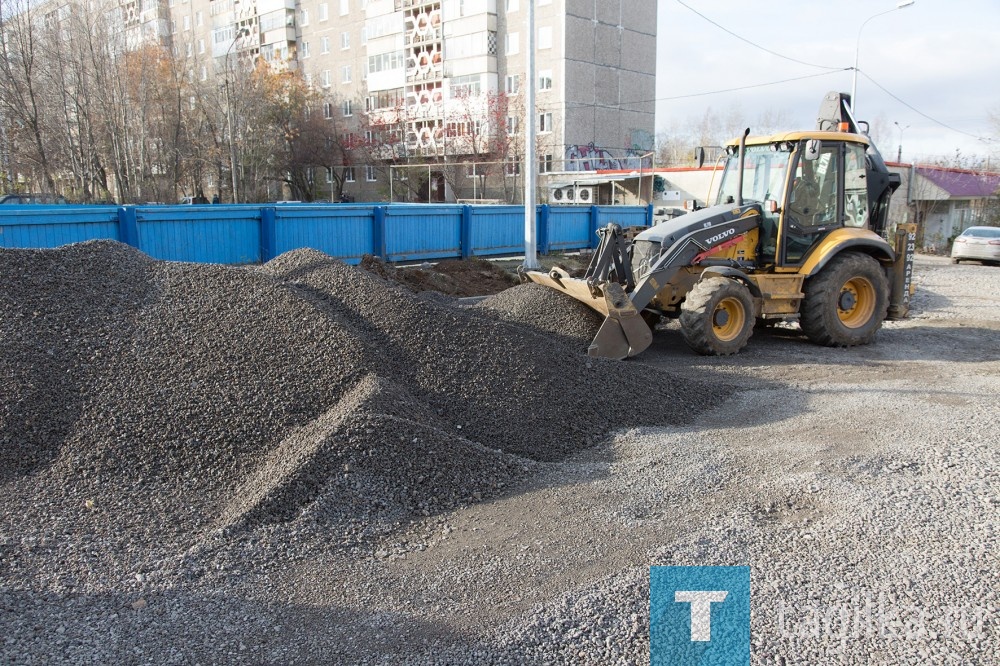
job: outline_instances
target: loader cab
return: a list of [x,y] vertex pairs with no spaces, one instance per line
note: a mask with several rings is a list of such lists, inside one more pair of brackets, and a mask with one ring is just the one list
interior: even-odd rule
[[866,179],[866,143],[845,141],[842,134],[829,138],[801,138],[793,151],[790,176],[782,210],[776,257],[776,264],[783,267],[796,267],[802,265],[810,251],[823,241],[824,237],[836,228],[847,227],[869,229],[869,209]]
[[[867,140],[860,136],[834,132],[800,133],[757,139],[746,146],[744,159],[743,200],[757,202],[763,208],[756,256],[758,265],[793,270],[802,265],[811,251],[834,229],[844,227],[869,228],[869,210],[866,171]],[[731,146],[720,188],[718,204],[731,204],[737,200],[739,161],[735,146]]]

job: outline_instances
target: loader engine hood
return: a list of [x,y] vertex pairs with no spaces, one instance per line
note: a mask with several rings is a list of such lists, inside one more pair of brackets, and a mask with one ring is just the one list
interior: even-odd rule
[[[762,210],[758,203],[750,203],[742,206],[723,204],[702,209],[659,224],[640,233],[635,237],[632,247],[632,272],[637,282],[648,273],[662,254],[668,253],[682,242],[691,241],[704,250],[708,250],[737,236],[756,226],[756,222],[748,226],[746,223],[750,217],[759,222]],[[742,220],[745,224],[733,224]]]

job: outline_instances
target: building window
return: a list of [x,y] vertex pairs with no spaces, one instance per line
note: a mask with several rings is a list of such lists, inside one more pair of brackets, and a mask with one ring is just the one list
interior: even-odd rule
[[506,0],[506,11],[509,12],[517,11],[519,7],[519,4],[518,0]]
[[481,77],[478,73],[472,75],[468,75],[453,77],[450,82],[450,94],[452,98],[456,98],[464,96],[473,97],[479,95],[481,91]]
[[544,91],[551,90],[553,85],[552,76],[552,70],[541,70],[538,75],[538,91]]
[[488,175],[488,165],[481,163],[473,163],[469,168],[467,175],[467,177],[484,177]]
[[318,20],[321,22],[327,21],[329,16],[328,15],[328,3],[320,3],[318,6]]
[[350,48],[350,32],[341,32],[341,49],[346,50]]
[[506,130],[508,135],[514,135],[517,131],[517,118],[513,116],[507,116],[506,121]]
[[207,67],[205,66],[201,66],[200,76],[200,80],[202,81],[206,81],[208,77],[207,76],[208,72],[207,71]]
[[191,42],[187,42],[186,45],[186,53],[187,57],[192,57],[193,53],[193,45]]
[[510,95],[514,95],[518,93],[519,83],[519,75],[506,75],[506,93]]
[[514,157],[508,157],[506,161],[505,170],[507,176],[515,176],[520,174],[520,162]]
[[300,12],[300,26],[309,26],[309,13],[307,9],[302,9]]
[[326,88],[330,87],[331,83],[331,73],[329,69],[323,70],[321,78],[321,85]]
[[342,77],[341,79],[344,84],[350,83],[352,79],[351,74],[351,65],[344,65],[342,68]]
[[519,33],[514,32],[506,34],[505,49],[505,55],[516,55],[519,51]]
[[538,29],[538,49],[552,49],[552,26],[543,26]]
[[348,14],[350,10],[350,0],[340,0],[340,15],[343,16]]
[[376,170],[374,166],[366,166],[366,180],[369,182],[375,182],[377,179],[377,175]]
[[200,11],[195,13],[195,25],[199,27],[203,26],[203,13]]
[[300,45],[300,58],[308,58],[310,54],[309,51],[309,41],[302,41]]
[[553,117],[551,112],[547,112],[539,114],[538,121],[538,132],[541,133],[553,132]]
[[539,161],[539,165],[538,169],[539,173],[550,173],[553,169],[553,154],[545,154],[540,157]]
[[186,14],[183,18],[183,30],[187,31],[191,29],[191,25],[190,16]]
[[355,172],[353,167],[346,167],[344,170],[344,182],[355,182]]
[[342,115],[345,117],[349,117],[353,115],[352,110],[352,101],[348,99],[343,101],[342,106]]
[[330,44],[329,37],[324,36],[321,40],[321,54],[328,54],[330,51]]
[[[305,73],[304,78],[306,86],[311,89],[313,84],[313,80],[312,73]],[[308,107],[306,107],[307,113],[308,111]]]
[[326,120],[332,118],[332,104],[329,102],[324,102],[323,107],[323,115]]

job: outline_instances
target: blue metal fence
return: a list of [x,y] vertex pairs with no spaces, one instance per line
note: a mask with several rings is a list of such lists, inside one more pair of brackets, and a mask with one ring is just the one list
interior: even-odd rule
[[[238,264],[259,263],[296,248],[311,247],[350,263],[358,263],[364,254],[373,254],[391,262],[482,256],[512,255],[524,253],[524,215],[522,206],[394,204],[286,204],[262,205],[138,206],[0,206],[0,248],[49,248],[85,240],[112,239],[127,243],[158,259],[207,263]],[[650,226],[653,207],[597,206],[540,206],[536,213],[536,234],[540,254],[597,247],[596,229],[613,221],[625,226]]]

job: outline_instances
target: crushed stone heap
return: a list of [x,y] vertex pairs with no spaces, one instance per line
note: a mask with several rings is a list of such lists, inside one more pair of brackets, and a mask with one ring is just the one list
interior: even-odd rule
[[[258,268],[158,262],[119,242],[95,241],[52,250],[0,250],[0,335],[6,344],[0,362],[0,482],[9,505],[3,529],[10,534],[47,532],[53,538],[53,555],[75,571],[77,584],[141,558],[167,557],[186,550],[204,534],[302,521],[338,542],[382,534],[411,519],[498,494],[538,462],[558,460],[600,440],[611,431],[632,426],[685,423],[732,390],[681,379],[643,365],[586,358],[580,342],[542,334],[536,326],[548,319],[565,335],[583,306],[541,288],[519,286],[472,309],[420,297],[385,279],[312,250],[294,250]],[[105,554],[84,562],[69,554],[81,532],[100,543]],[[45,578],[45,558],[18,563]],[[155,541],[153,554],[136,545]]]

